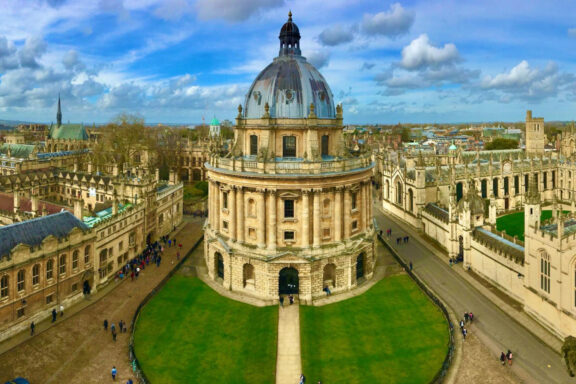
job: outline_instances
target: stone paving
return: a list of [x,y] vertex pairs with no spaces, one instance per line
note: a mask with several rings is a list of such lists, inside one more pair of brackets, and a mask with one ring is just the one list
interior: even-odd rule
[[[143,270],[137,281],[132,282],[128,280],[117,283],[91,297],[89,301],[81,303],[66,310],[63,318],[59,318],[55,324],[44,322],[38,324],[36,336],[30,337],[26,332],[0,344],[0,383],[17,376],[27,377],[31,383],[51,384],[60,383],[103,383],[112,382],[110,372],[114,365],[118,370],[117,382],[125,383],[128,378],[133,377],[129,361],[128,350],[130,331],[118,334],[117,341],[113,341],[109,330],[104,332],[102,323],[105,319],[116,324],[122,319],[129,324],[139,304],[175,266],[176,258],[176,248],[166,248],[160,268],[150,266]],[[202,220],[198,219],[185,218],[185,222],[170,237],[176,236],[178,242],[183,244],[182,254],[186,254],[202,236]]]
[[276,375],[276,384],[295,384],[299,382],[299,378],[302,373],[300,335],[300,329],[299,306],[297,299],[294,304],[290,305],[287,298],[283,306],[279,306],[278,336]]

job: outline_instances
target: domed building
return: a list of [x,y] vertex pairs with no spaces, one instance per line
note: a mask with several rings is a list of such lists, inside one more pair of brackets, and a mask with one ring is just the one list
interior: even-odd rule
[[342,133],[343,125],[342,106],[336,106],[329,85],[319,71],[301,55],[299,31],[290,14],[280,33],[280,54],[255,79],[246,96],[244,107],[238,106],[234,142],[226,148],[213,151],[206,166],[209,185],[209,216],[205,230],[205,257],[210,277],[229,289],[262,298],[276,300],[280,294],[298,294],[303,303],[325,295],[324,289],[328,287],[334,293],[353,289],[374,274],[374,233],[371,185],[373,163],[370,154],[346,148]]

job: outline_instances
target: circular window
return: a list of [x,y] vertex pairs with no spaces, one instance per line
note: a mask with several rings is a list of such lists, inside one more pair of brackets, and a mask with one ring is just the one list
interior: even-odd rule
[[286,90],[285,95],[287,100],[292,100],[293,96],[293,92],[290,90]]

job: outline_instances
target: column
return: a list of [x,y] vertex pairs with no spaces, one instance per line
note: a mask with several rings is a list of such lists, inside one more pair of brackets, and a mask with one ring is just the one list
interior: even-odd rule
[[229,205],[229,235],[231,240],[234,241],[236,240],[236,188],[232,187],[229,191],[229,195],[228,199]]
[[346,186],[344,192],[344,211],[343,215],[344,219],[344,237],[346,240],[350,238],[351,224],[351,195],[350,186]]
[[306,190],[302,190],[302,238],[301,247],[307,247],[310,245],[309,236],[309,196],[310,190],[304,189]]
[[360,194],[362,207],[361,214],[361,221],[362,225],[361,226],[359,222],[359,228],[365,230],[367,230],[367,198],[366,183],[363,182],[359,185],[361,185]]
[[242,187],[237,187],[237,191],[236,195],[237,201],[236,206],[237,210],[237,214],[236,216],[237,220],[236,237],[238,242],[244,242],[244,230],[245,232],[244,225],[245,216],[244,209],[244,193]]
[[217,183],[216,186],[216,191],[215,195],[216,199],[215,204],[215,229],[216,231],[220,231],[221,227],[221,220],[220,216],[221,212],[222,192],[219,185]]
[[335,202],[334,225],[334,241],[337,242],[341,241],[342,237],[342,187],[336,187],[335,194]]
[[368,213],[368,228],[372,227],[373,221],[373,193],[372,184],[370,181],[368,184],[368,208],[369,206]]
[[314,193],[313,198],[313,246],[317,248],[320,244],[320,224],[321,218],[320,213],[320,207],[321,189],[314,189],[313,192]]
[[268,250],[275,250],[277,243],[277,224],[276,213],[277,209],[276,202],[276,190],[269,190],[269,198],[268,229]]
[[265,189],[256,189],[259,194],[258,199],[258,210],[257,215],[258,221],[257,238],[258,248],[264,248],[266,244],[265,235],[266,216],[265,201]]

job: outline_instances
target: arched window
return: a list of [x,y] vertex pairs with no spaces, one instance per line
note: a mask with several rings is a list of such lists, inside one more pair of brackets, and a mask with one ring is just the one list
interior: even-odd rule
[[49,259],[46,264],[46,279],[49,280],[53,278],[53,275],[54,263],[53,259]]
[[32,269],[32,284],[35,286],[39,284],[40,269],[40,265],[39,264],[35,264]]
[[224,264],[222,255],[218,252],[216,252],[214,257],[216,273],[218,278],[224,279]]
[[244,264],[243,269],[243,286],[245,287],[249,286],[253,287],[254,285],[255,275],[254,270],[254,266],[250,264]]
[[413,191],[414,190],[410,189],[408,191],[408,208],[410,212],[413,212],[414,209],[413,204],[414,197],[413,195]]
[[545,252],[541,252],[540,259],[540,276],[541,290],[547,293],[550,293],[550,259],[549,255]]
[[66,256],[65,254],[61,254],[59,260],[59,274],[61,275],[66,273]]
[[385,197],[388,201],[390,198],[390,183],[387,179],[385,185]]
[[258,136],[256,135],[250,135],[250,155],[255,156],[257,155],[258,149]]
[[4,275],[0,280],[0,298],[7,298],[9,294],[9,279],[8,275]]
[[79,252],[80,251],[76,250],[73,252],[72,259],[72,269],[74,270],[78,269],[79,259]]
[[486,179],[482,179],[481,182],[481,195],[484,199],[488,197],[487,194],[487,181]]
[[23,270],[18,271],[17,276],[17,290],[19,291],[23,291],[25,288],[25,270],[21,269]]
[[402,185],[400,181],[398,181],[396,187],[396,203],[398,204],[402,204],[402,193],[403,195],[402,189]]
[[499,187],[498,178],[494,178],[493,181],[493,195],[496,197],[498,197],[498,191]]
[[85,247],[84,254],[84,261],[85,265],[90,263],[90,253],[91,249],[90,245],[88,245]]

